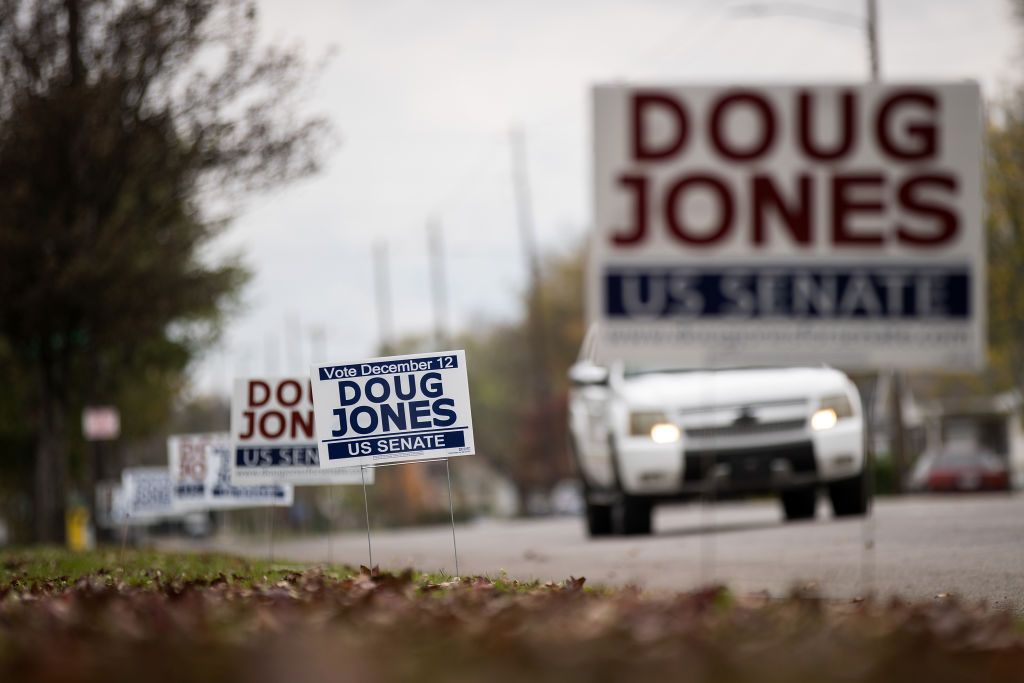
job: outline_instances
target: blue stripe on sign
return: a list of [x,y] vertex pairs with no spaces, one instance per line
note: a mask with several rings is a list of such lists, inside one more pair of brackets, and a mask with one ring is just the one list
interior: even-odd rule
[[890,265],[818,265],[775,264],[771,265],[720,265],[712,267],[664,266],[636,266],[608,268],[603,275],[605,315],[613,319],[711,319],[738,320],[756,318],[811,320],[967,320],[971,315],[972,276],[967,266],[906,264]]
[[445,354],[436,356],[427,356],[397,360],[390,360],[322,367],[318,368],[318,374],[321,381],[369,376],[453,369],[458,368],[458,354]]
[[238,447],[235,451],[235,467],[242,469],[260,467],[319,467],[318,451],[316,445],[298,445],[296,446],[270,447]]
[[[327,444],[329,460],[335,460],[372,455],[458,448],[465,447],[465,435],[463,430],[450,430],[427,434],[400,434]],[[361,444],[369,444],[368,448]]]

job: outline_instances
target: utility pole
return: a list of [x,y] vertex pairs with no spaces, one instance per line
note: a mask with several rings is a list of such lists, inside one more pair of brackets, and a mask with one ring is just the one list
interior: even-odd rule
[[532,371],[531,378],[538,436],[536,460],[541,464],[540,470],[552,463],[551,433],[548,410],[550,406],[549,372],[546,323],[543,298],[539,253],[536,241],[526,163],[526,145],[524,131],[515,127],[511,132],[512,170],[517,222],[521,244],[529,275],[529,282],[527,302],[527,317]]
[[284,337],[287,367],[285,375],[290,376],[296,374],[301,374],[304,367],[302,348],[302,335],[300,318],[296,312],[289,312],[284,321]]
[[880,63],[879,48],[877,32],[877,0],[866,0],[866,22],[865,24],[871,82],[878,82],[880,79]]
[[443,249],[443,237],[441,223],[436,219],[431,219],[427,225],[428,252],[430,261],[430,273],[434,320],[434,334],[436,347],[440,349],[446,347],[448,343],[447,324],[448,312],[447,289],[447,281]]
[[[905,385],[905,378],[902,372],[895,370],[890,373],[888,404],[889,411],[888,418],[890,455],[893,467],[893,485],[895,493],[903,493],[907,466],[906,457],[906,431],[903,412],[903,397]],[[877,0],[866,0],[865,27],[871,83],[880,83],[880,60],[878,34],[878,23]]]
[[380,353],[386,353],[388,348],[393,341],[393,323],[390,284],[388,247],[386,242],[381,241],[374,244],[373,257],[374,276]]

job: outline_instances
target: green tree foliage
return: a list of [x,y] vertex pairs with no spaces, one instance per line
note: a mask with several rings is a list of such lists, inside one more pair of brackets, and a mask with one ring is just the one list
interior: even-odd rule
[[[466,348],[477,452],[514,484],[523,503],[531,493],[547,493],[558,480],[572,475],[572,464],[567,448],[567,370],[576,358],[584,333],[582,302],[584,249],[576,248],[562,254],[549,254],[542,262],[539,298],[532,285],[521,294],[521,314],[510,322],[477,324],[451,341],[449,347]],[[542,307],[546,368],[536,368],[531,342],[530,308],[538,303]],[[424,337],[410,337],[382,350],[383,353],[408,353],[426,350],[435,344]],[[537,373],[547,386],[545,405],[535,402]],[[547,448],[541,446],[541,439],[548,440]]]
[[1024,391],[1024,289],[1024,90],[1020,90],[994,109],[993,121],[988,134],[988,166],[987,183],[988,217],[987,221],[989,297],[989,325],[990,359],[995,376],[1003,381],[997,383]]
[[[226,214],[247,191],[267,188],[314,171],[324,122],[296,118],[290,105],[307,72],[300,57],[292,51],[259,48],[255,3],[242,0],[0,0],[0,263],[0,374],[24,389],[6,415],[35,438],[34,521],[37,540],[61,539],[69,441],[78,438],[77,416],[82,404],[119,401],[130,417],[128,427],[143,429],[162,420],[192,355],[216,335],[220,318],[247,275],[237,258],[211,259],[207,247],[226,221]],[[155,397],[143,410],[132,411],[142,397]]]

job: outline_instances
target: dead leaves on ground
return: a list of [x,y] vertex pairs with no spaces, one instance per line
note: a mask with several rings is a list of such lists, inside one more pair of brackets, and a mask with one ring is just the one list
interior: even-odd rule
[[674,596],[650,596],[636,590],[584,591],[584,578],[527,586],[480,577],[434,582],[408,572],[394,574],[364,567],[356,575],[340,577],[319,570],[293,571],[269,579],[225,573],[197,580],[150,570],[146,586],[125,583],[117,571],[104,570],[78,578],[14,579],[0,585],[0,681],[70,683],[108,681],[184,682],[359,681],[611,681],[668,680],[701,682],[892,681],[1024,681],[1024,633],[1012,614],[966,606],[949,597],[924,604],[863,602],[826,603],[804,588],[781,601],[762,596],[737,598],[720,586]]

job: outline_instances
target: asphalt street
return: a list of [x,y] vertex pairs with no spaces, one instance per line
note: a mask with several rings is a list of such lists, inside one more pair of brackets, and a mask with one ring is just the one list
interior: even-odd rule
[[[778,505],[772,501],[667,507],[657,510],[653,536],[589,540],[579,518],[565,517],[508,521],[485,520],[455,527],[461,575],[506,573],[513,578],[552,580],[585,576],[590,584],[636,585],[646,589],[682,590],[710,583],[724,583],[740,593],[763,592],[781,596],[797,585],[813,584],[826,597],[845,599],[869,594],[927,599],[952,594],[1004,608],[1024,611],[1024,495],[989,495],[920,496],[877,501],[873,522],[832,519],[827,505],[821,501],[816,522],[784,523]],[[373,562],[388,569],[454,570],[451,527],[373,531]],[[369,560],[365,528],[323,536],[275,541],[273,552],[277,559],[364,564]],[[220,537],[203,542],[203,547],[252,556],[268,556],[268,540]],[[865,548],[873,524],[874,550]]]

